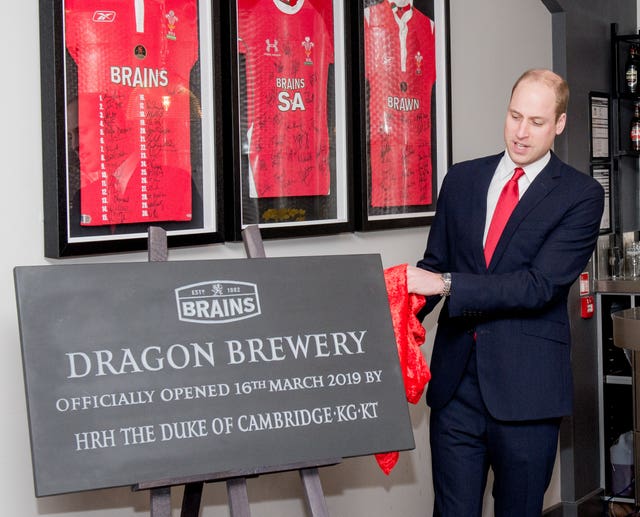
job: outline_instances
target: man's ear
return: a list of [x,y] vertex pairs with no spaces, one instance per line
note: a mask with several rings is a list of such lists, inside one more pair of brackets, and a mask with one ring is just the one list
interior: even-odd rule
[[562,113],[558,118],[556,122],[556,135],[560,135],[563,131],[565,127],[566,123],[566,113]]

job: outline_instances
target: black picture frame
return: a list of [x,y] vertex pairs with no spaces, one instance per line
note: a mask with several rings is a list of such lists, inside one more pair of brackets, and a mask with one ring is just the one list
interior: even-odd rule
[[[228,45],[226,69],[230,71],[226,88],[228,101],[225,105],[225,134],[230,136],[226,150],[231,166],[226,168],[226,240],[240,240],[242,229],[257,224],[264,239],[334,234],[353,230],[351,84],[350,70],[351,32],[347,0],[298,0],[294,6],[250,0],[236,0],[225,4],[228,33],[224,38]],[[319,21],[310,37],[297,33],[306,23],[305,18]],[[281,27],[292,29],[298,39],[276,36]],[[266,69],[278,68],[280,77],[267,77]],[[295,109],[309,116],[294,120],[292,116]],[[290,130],[282,131],[286,124]],[[311,172],[302,174],[304,168]]]
[[604,208],[600,228],[600,234],[607,234],[612,232],[613,228],[614,207],[612,205],[613,200],[612,191],[613,186],[612,171],[612,166],[608,163],[595,163],[591,165],[590,170],[591,176],[601,184],[605,191],[604,202]]
[[608,162],[611,158],[611,102],[610,95],[606,93],[593,91],[589,93],[589,116],[590,146],[590,161],[595,163],[598,162]]
[[[356,225],[358,230],[365,231],[427,225],[433,220],[439,188],[451,162],[449,0],[410,0],[406,2],[392,2],[388,0],[358,0],[353,6],[359,45],[353,59],[357,62],[358,96],[361,101],[356,108],[356,117],[359,123],[359,161],[357,171]],[[400,23],[406,23],[410,35],[404,44],[406,56],[403,65],[401,39],[398,35]],[[416,28],[411,36],[411,25]],[[403,9],[409,4],[409,13]]]
[[[218,109],[221,104],[220,20],[218,3],[205,0],[177,3],[176,9],[190,9],[175,25],[175,32],[168,17],[162,34],[155,33],[142,44],[128,47],[143,29],[117,28],[135,34],[119,47],[103,33],[100,47],[81,44],[85,35],[96,35],[111,23],[133,17],[131,13],[95,9],[88,15],[71,0],[39,0],[42,115],[45,256],[50,258],[141,250],[147,248],[148,227],[159,226],[167,230],[168,246],[189,246],[223,241],[222,121]],[[141,144],[143,129],[123,127],[133,119],[129,111],[131,104],[118,103],[127,93],[113,94],[114,75],[109,83],[102,74],[100,56],[109,52],[118,53],[123,77],[132,71],[127,83],[122,78],[121,87],[131,86],[146,104],[138,104],[139,120],[145,119],[151,126],[148,132],[155,140],[153,144]],[[136,178],[135,195],[123,194],[117,199],[123,215],[119,218],[112,216],[114,204],[110,185],[89,182],[96,177],[109,182],[115,177],[114,165],[132,146],[139,155],[130,154],[130,178]],[[171,81],[178,75],[177,64],[169,72],[158,56],[170,45],[165,40],[176,41],[185,48],[187,39],[193,60],[179,86]],[[98,154],[91,131],[95,132],[101,123],[111,136],[119,134],[120,147],[108,145],[98,159],[103,171],[90,174],[89,157]],[[103,87],[111,105],[92,122],[85,101]],[[127,122],[117,126],[113,121],[118,107]],[[155,185],[165,181],[157,197],[153,186],[140,187],[147,180]],[[94,218],[86,214],[89,208],[103,214]],[[160,15],[148,7],[146,18]],[[93,57],[82,53],[88,48],[94,48]],[[106,77],[118,67],[111,62]],[[179,208],[166,209],[167,205],[173,206],[180,197]],[[148,172],[142,161],[146,156],[148,160]],[[140,64],[131,64],[133,54]],[[160,147],[165,156],[160,164]],[[68,18],[70,12],[78,18]]]

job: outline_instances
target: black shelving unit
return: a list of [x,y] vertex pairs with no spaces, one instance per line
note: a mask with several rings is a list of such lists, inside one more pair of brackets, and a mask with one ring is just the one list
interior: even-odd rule
[[602,358],[602,404],[604,468],[604,481],[605,497],[621,501],[633,502],[633,487],[619,487],[618,479],[614,480],[610,452],[611,448],[618,439],[625,433],[633,431],[633,395],[631,357],[622,349],[614,345],[613,336],[613,326],[611,313],[637,306],[639,301],[637,296],[626,294],[600,294],[599,315]]
[[[634,104],[640,101],[640,83],[633,94],[626,87],[625,73],[625,66],[631,47],[635,44],[640,50],[640,33],[632,34],[617,34],[617,24],[611,24],[611,58],[612,66],[611,89],[611,145],[612,157],[611,199],[613,204],[612,215],[612,231],[618,236],[625,232],[636,231],[640,230],[640,193],[639,170],[640,152],[632,150],[630,135],[631,121],[634,111]],[[638,63],[638,78],[640,82],[640,57]]]

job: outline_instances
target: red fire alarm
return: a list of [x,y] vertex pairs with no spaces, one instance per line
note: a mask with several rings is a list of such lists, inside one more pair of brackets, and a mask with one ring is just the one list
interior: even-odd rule
[[593,317],[595,310],[595,304],[593,295],[586,296],[581,296],[581,317],[584,319],[588,319]]

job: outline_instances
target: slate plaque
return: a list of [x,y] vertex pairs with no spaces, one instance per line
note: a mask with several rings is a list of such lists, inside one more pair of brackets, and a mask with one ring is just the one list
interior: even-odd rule
[[40,496],[211,474],[242,471],[414,448],[414,442],[397,354],[380,258],[376,255],[16,267],[15,276],[36,496]]

